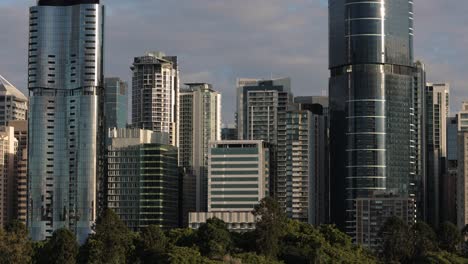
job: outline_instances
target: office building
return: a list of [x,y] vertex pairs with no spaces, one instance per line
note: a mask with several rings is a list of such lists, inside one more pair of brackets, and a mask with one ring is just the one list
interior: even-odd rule
[[426,221],[434,227],[438,227],[441,219],[440,206],[442,201],[441,192],[444,175],[446,171],[447,145],[447,137],[446,133],[447,129],[447,119],[449,116],[449,84],[435,84],[429,83],[426,85],[425,98],[425,112],[427,165],[426,174],[426,196],[427,212]]
[[329,0],[329,35],[330,55],[329,59],[330,77],[329,89],[330,109],[330,159],[334,164],[330,168],[330,183],[333,187],[331,203],[332,221],[349,234],[357,241],[356,227],[357,223],[356,200],[370,198],[383,194],[391,195],[397,199],[410,199],[416,196],[415,189],[417,178],[414,174],[414,166],[411,162],[411,132],[413,119],[410,112],[414,106],[413,95],[417,71],[413,61],[413,1],[407,0],[357,1],[351,2],[344,0]]
[[217,217],[227,223],[229,229],[235,231],[247,231],[255,229],[255,218],[252,213],[255,206],[264,198],[269,195],[270,159],[270,151],[269,144],[263,141],[257,140],[242,140],[238,141],[215,141],[210,143],[208,158],[208,212],[190,213],[189,220],[189,226],[192,228],[197,228],[207,220],[212,217]]
[[168,133],[170,137],[170,144],[178,147],[178,137],[179,89],[179,74],[177,57],[173,56],[167,56],[160,52],[151,52],[143,56],[134,58],[133,64],[131,68],[133,74],[132,81],[132,125],[137,128],[150,130],[160,133]]
[[208,155],[209,141],[219,141],[221,138],[221,94],[213,89],[212,84],[200,83],[188,83],[186,89],[181,90],[180,95],[180,119],[179,127],[180,131],[179,148],[180,157],[179,164],[185,169],[184,186],[184,218],[188,217],[188,212],[202,212],[207,210]]
[[0,74],[0,126],[7,126],[8,121],[15,120],[26,120],[28,111],[28,99],[25,95],[9,82],[2,76]]
[[103,167],[101,161],[104,141],[103,106],[103,47],[104,9],[99,0],[39,0],[36,6],[31,7],[29,13],[29,71],[28,84],[30,99],[29,132],[28,205],[28,229],[33,240],[43,240],[51,236],[54,231],[61,228],[66,228],[76,234],[79,243],[84,243],[91,231],[98,214],[97,209],[101,202],[98,198],[99,181],[103,175],[101,171]]
[[388,218],[393,217],[398,217],[410,226],[416,223],[416,220],[414,212],[416,209],[415,199],[411,198],[406,198],[387,196],[375,196],[377,197],[361,198],[357,198],[355,203],[356,207],[356,220],[355,231],[356,242],[365,247],[370,248],[377,249],[377,246],[380,242],[380,237],[378,234]]
[[166,230],[179,227],[179,196],[180,174],[178,168],[178,157],[177,148],[169,144],[168,138],[162,138],[159,134],[148,130],[132,129],[111,129],[109,133],[110,145],[108,146],[107,159],[108,168],[107,195],[108,208],[112,209],[128,227],[135,231],[154,224]]
[[15,158],[17,145],[17,141],[14,135],[14,127],[2,126],[0,129],[0,166],[1,168],[0,173],[0,226],[4,226],[16,218],[15,214],[16,203],[15,196],[16,191]]
[[105,78],[104,83],[105,88],[104,107],[104,114],[106,126],[106,131],[110,128],[124,128],[127,126],[128,112],[128,84],[119,78],[113,77],[111,78]]

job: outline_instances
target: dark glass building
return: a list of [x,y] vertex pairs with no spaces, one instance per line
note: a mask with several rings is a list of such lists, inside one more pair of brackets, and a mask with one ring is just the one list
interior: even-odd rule
[[356,199],[369,198],[384,194],[405,198],[415,198],[415,167],[411,160],[412,147],[416,147],[411,134],[414,110],[414,78],[417,71],[413,62],[413,0],[329,0],[329,35],[330,51],[329,64],[331,76],[329,86],[330,110],[330,134],[331,186],[335,186],[332,192],[332,220],[355,238],[357,225],[356,208]]

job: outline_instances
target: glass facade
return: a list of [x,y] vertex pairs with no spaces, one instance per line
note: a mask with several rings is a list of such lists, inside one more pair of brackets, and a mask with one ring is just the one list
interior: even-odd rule
[[127,124],[128,108],[128,84],[118,78],[106,78],[104,82],[105,86],[105,100],[104,111],[106,126],[106,131],[110,128],[125,128]]
[[331,185],[336,187],[332,192],[332,219],[341,227],[346,229],[350,235],[355,235],[356,220],[355,215],[356,199],[371,197],[383,193],[406,197],[413,196],[414,184],[413,166],[410,161],[411,153],[411,139],[412,119],[414,79],[415,72],[412,47],[413,37],[413,2],[406,0],[329,0],[330,58],[330,70],[331,74],[329,87],[330,103],[330,121]]
[[92,227],[97,215],[98,201],[98,183],[103,167],[99,158],[103,141],[102,134],[104,125],[102,121],[103,105],[102,99],[103,91],[103,17],[104,7],[98,4],[86,4],[80,1],[67,2],[63,1],[40,1],[38,6],[30,7],[28,88],[30,96],[29,138],[28,199],[28,212],[27,223],[31,236],[35,240],[43,240],[51,236],[54,230],[66,227],[76,234],[78,239],[82,244],[92,231]]

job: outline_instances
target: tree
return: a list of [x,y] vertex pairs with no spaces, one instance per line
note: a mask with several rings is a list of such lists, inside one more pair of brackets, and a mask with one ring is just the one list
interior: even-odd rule
[[169,243],[168,239],[162,230],[157,226],[152,225],[143,229],[140,234],[136,241],[136,253],[138,257],[142,263],[164,263]]
[[174,247],[169,253],[169,263],[174,264],[213,264],[216,262],[213,262],[201,256],[200,252],[194,249],[185,247]]
[[260,204],[256,205],[253,213],[257,219],[256,226],[256,232],[257,238],[256,243],[258,252],[275,260],[280,250],[280,238],[284,235],[286,222],[286,217],[283,211],[277,201],[270,197],[268,197],[261,200]]
[[380,251],[383,259],[387,262],[406,262],[410,260],[413,254],[413,247],[412,236],[410,230],[408,226],[404,221],[397,217],[390,217],[384,224],[379,232],[379,236],[381,240],[380,247]]
[[185,229],[173,229],[168,232],[167,235],[170,244],[180,247],[190,247],[194,246],[197,242],[196,233],[193,229],[187,228],[183,228]]
[[456,253],[458,249],[458,248],[463,241],[463,239],[461,233],[455,225],[449,222],[444,222],[440,227],[438,231],[438,235],[439,245],[440,248],[447,251],[451,253]]
[[221,220],[216,218],[212,218],[207,220],[205,224],[201,225],[198,230],[198,244],[201,252],[204,256],[221,258],[228,253],[232,246],[232,241],[231,236],[229,232],[225,223]]
[[53,234],[51,238],[44,244],[40,254],[40,258],[37,263],[52,264],[72,264],[76,263],[79,250],[79,246],[73,233],[67,229],[57,229]]
[[239,263],[258,264],[280,264],[283,262],[279,262],[275,260],[269,259],[268,258],[264,256],[260,256],[254,253],[250,252],[248,253],[244,253],[238,254],[234,256],[235,259],[239,259],[241,262]]
[[414,258],[418,258],[426,256],[430,252],[437,250],[437,236],[433,229],[427,224],[423,222],[418,222],[411,227],[412,234],[413,236]]
[[5,231],[0,229],[0,263],[31,263],[33,254],[32,244],[28,237],[28,232],[25,226],[21,222],[15,221],[9,224],[8,224]]
[[80,261],[92,264],[99,264],[103,263],[110,264],[114,264],[127,263],[127,258],[130,254],[132,249],[134,236],[132,233],[113,211],[107,208],[96,221],[95,232],[94,234],[90,235],[86,243],[82,248],[80,255]]

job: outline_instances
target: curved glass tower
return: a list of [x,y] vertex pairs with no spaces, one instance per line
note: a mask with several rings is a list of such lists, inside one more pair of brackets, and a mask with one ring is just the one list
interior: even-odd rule
[[103,62],[103,9],[98,0],[39,0],[37,6],[30,7],[29,62],[29,87],[31,112],[29,122],[29,159],[28,216],[27,223],[33,240],[42,240],[50,236],[56,229],[67,228],[76,234],[79,241],[84,243],[96,218],[98,180],[99,156],[102,127]]
[[331,182],[336,188],[332,195],[332,215],[337,224],[353,236],[356,229],[356,199],[376,197],[380,195],[404,197],[412,197],[414,193],[414,166],[412,162],[414,143],[410,131],[414,130],[413,123],[413,86],[415,70],[413,62],[413,0],[329,0],[329,38],[330,51],[329,64],[331,76],[329,85],[330,103],[331,168]]

